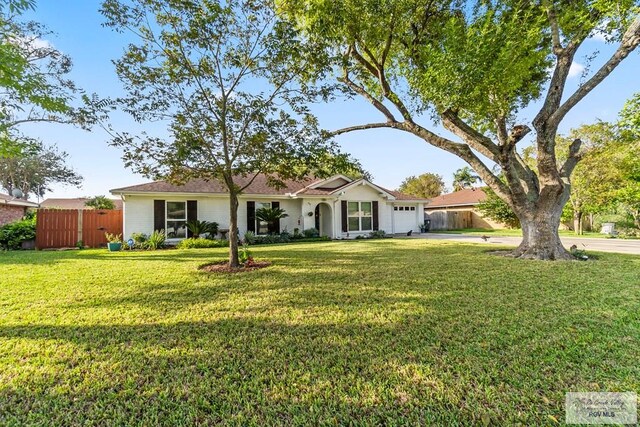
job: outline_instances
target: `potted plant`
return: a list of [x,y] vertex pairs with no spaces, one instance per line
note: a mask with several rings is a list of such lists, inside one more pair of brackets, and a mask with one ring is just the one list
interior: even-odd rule
[[122,249],[122,236],[121,234],[117,235],[108,233],[105,233],[105,238],[106,236],[107,242],[108,250],[112,252],[119,251]]

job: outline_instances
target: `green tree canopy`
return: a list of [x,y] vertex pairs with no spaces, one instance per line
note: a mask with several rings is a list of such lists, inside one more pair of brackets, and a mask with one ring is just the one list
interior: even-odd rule
[[619,125],[623,131],[631,133],[630,138],[640,139],[640,92],[637,93],[625,103],[620,115]]
[[434,173],[427,173],[417,176],[411,176],[402,181],[398,190],[403,193],[416,196],[423,198],[433,198],[443,193],[445,186],[442,176]]
[[[523,226],[523,242],[513,255],[542,259],[571,259],[570,255],[562,245],[557,230],[562,212],[570,193],[569,179],[580,158],[580,139],[572,144],[566,161],[561,164],[555,156],[556,136],[561,122],[571,110],[608,76],[640,43],[639,2],[630,0],[599,1],[595,0],[522,2],[513,0],[464,2],[459,1],[377,0],[279,0],[280,12],[296,20],[310,42],[324,44],[326,55],[314,63],[316,79],[323,81],[329,78],[338,83],[346,94],[367,100],[381,115],[380,121],[352,125],[335,131],[336,134],[366,129],[389,128],[409,133],[464,160],[495,193],[513,209]],[[584,42],[595,33],[616,45],[613,55],[601,59],[601,64],[572,92],[566,91],[570,68]],[[533,131],[537,154],[534,167],[525,163],[515,146]],[[429,123],[422,122],[426,112],[455,136],[440,135]],[[531,118],[523,117],[524,108],[539,100],[537,111]],[[594,59],[600,52],[586,52]]]
[[108,198],[104,195],[100,195],[91,198],[85,202],[85,206],[91,208],[95,209],[110,210],[116,209],[116,206],[113,200]]
[[26,198],[30,195],[34,195],[39,198],[44,196],[46,192],[51,191],[52,184],[64,184],[74,186],[80,186],[83,178],[68,165],[68,153],[60,151],[54,146],[46,146],[40,141],[31,139],[22,142],[23,148],[18,156],[0,157],[0,187],[10,194],[14,188],[20,189]]

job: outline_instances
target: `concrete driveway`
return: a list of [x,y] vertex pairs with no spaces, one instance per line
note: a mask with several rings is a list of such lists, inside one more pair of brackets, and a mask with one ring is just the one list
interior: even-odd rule
[[[640,240],[606,239],[591,238],[571,237],[562,236],[561,239],[565,247],[568,248],[575,244],[578,249],[589,251],[610,252],[633,254],[640,255]],[[480,236],[459,234],[448,234],[426,233],[411,236],[405,238],[412,238],[432,240],[445,240],[470,243],[490,244],[512,246],[518,246],[521,241],[520,237],[510,237],[490,236],[486,242]]]

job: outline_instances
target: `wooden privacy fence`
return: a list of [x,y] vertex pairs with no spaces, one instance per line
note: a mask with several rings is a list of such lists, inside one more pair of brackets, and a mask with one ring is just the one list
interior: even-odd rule
[[425,218],[431,221],[430,226],[430,230],[449,230],[471,228],[472,222],[472,211],[431,211],[425,213]]
[[36,226],[36,249],[75,247],[80,241],[85,246],[94,248],[106,246],[107,241],[104,233],[123,234],[123,217],[122,210],[87,210],[65,209],[39,209],[37,213]]

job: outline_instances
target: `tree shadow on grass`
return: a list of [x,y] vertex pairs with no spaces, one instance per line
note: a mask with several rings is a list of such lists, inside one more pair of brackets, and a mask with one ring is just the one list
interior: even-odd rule
[[[228,257],[227,248],[214,248],[199,250],[182,250],[170,249],[155,251],[122,251],[114,253],[104,249],[57,251],[19,251],[0,253],[0,265],[51,265],[62,262],[79,260],[94,261],[107,261],[116,263],[125,262],[152,262],[210,260],[222,260]],[[251,250],[262,257],[271,259],[271,257],[287,259],[292,257],[311,260],[319,258],[329,260],[349,259],[354,260],[374,260],[387,259],[391,256],[400,256],[408,249],[402,247],[402,241],[387,240],[337,241],[314,243],[302,243],[250,246]],[[461,251],[451,250],[456,246],[475,249],[477,245],[461,243],[437,243],[434,247],[430,241],[425,241],[423,245],[411,249],[421,249],[432,250],[438,253],[444,250],[451,256],[456,257]]]
[[[622,338],[619,333],[597,329],[589,354],[566,347],[574,336],[566,331],[547,336],[548,330],[525,337],[506,333],[502,325],[493,323],[462,327],[473,319],[466,318],[444,325],[427,315],[407,315],[392,322],[382,320],[335,322],[312,318],[303,323],[275,321],[267,317],[230,317],[214,321],[119,325],[1,325],[0,336],[16,358],[12,365],[4,365],[0,390],[0,422],[21,424],[78,425],[90,422],[113,425],[230,424],[389,424],[472,425],[480,422],[484,414],[498,424],[545,424],[549,415],[561,416],[564,391],[588,387],[594,381],[628,387],[631,383],[623,375],[636,372],[632,353],[615,358],[600,339],[615,343]],[[612,359],[607,372],[594,375],[593,368],[605,357]]]

